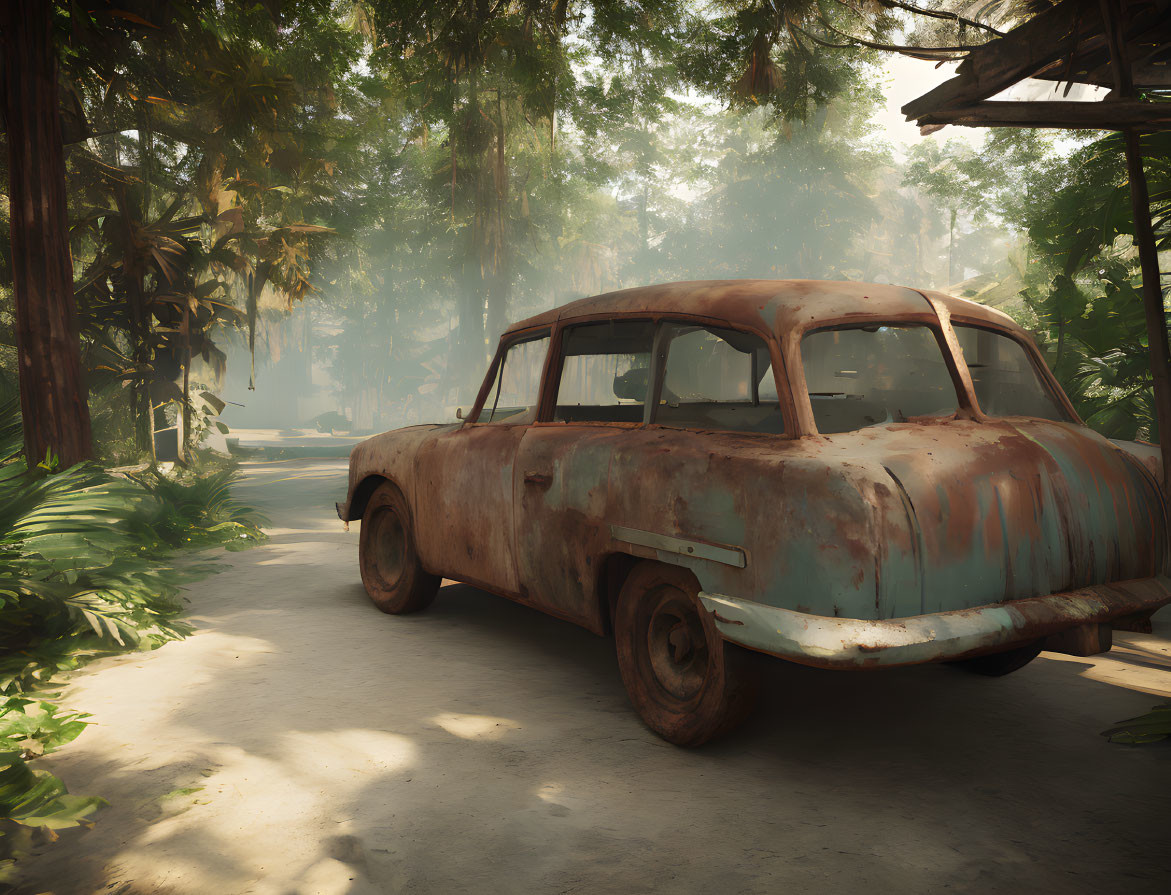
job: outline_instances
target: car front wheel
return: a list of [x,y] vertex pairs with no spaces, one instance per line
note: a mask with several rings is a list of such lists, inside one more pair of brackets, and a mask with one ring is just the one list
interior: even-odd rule
[[391,614],[406,614],[424,609],[433,601],[441,579],[424,571],[417,557],[407,502],[399,489],[390,482],[383,482],[370,497],[363,514],[359,546],[359,562],[363,583],[372,602],[382,611]]
[[667,741],[684,746],[697,746],[737,725],[747,716],[755,702],[758,681],[750,653],[724,641],[698,598],[699,585],[692,573],[678,567],[643,561],[632,570],[621,590],[614,621],[618,663],[629,698],[647,726]]

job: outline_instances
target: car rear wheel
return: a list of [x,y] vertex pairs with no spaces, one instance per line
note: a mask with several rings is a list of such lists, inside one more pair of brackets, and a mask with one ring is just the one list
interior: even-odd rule
[[957,661],[951,664],[970,672],[986,676],[1004,676],[1025,667],[1041,653],[1044,640],[1038,640],[1033,643],[1006,651]]
[[407,502],[397,487],[389,482],[383,482],[371,496],[363,514],[359,548],[359,562],[363,583],[372,602],[382,611],[391,614],[406,614],[424,609],[433,601],[441,579],[424,571],[417,557]]
[[712,619],[698,599],[699,586],[693,574],[682,568],[643,561],[632,570],[621,591],[614,620],[616,646],[620,670],[630,700],[646,725],[667,741],[684,746],[697,746],[733,728],[747,716],[756,701],[757,681],[752,654],[721,639]]

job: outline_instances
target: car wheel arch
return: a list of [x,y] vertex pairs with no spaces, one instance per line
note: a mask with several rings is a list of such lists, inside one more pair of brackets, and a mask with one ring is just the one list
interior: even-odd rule
[[597,580],[598,615],[600,619],[602,632],[607,636],[613,636],[613,621],[620,593],[627,578],[636,565],[647,560],[626,552],[617,551],[606,554],[601,558]]
[[388,477],[380,474],[368,474],[354,487],[347,510],[347,515],[350,521],[362,520],[368,501],[378,487],[385,482],[391,482],[400,492],[404,491],[399,484]]

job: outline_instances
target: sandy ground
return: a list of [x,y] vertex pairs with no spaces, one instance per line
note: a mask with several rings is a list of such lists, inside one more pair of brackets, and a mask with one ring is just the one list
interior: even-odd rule
[[1171,619],[1165,611],[1154,636],[1124,635],[1107,659],[1077,660],[1046,655],[1015,676],[990,681],[942,666],[864,674],[821,672],[772,662],[764,704],[742,733],[699,751],[681,751],[649,735],[628,707],[608,640],[466,586],[447,585],[429,613],[404,619],[382,616],[366,601],[356,567],[357,532],[344,533],[331,507],[344,488],[344,460],[249,464],[243,496],[270,511],[275,525],[268,545],[225,557],[230,569],[194,587],[189,594],[197,635],[157,651],[102,661],[76,677],[65,692],[67,705],[93,713],[95,724],[79,740],[42,762],[78,793],[101,794],[111,802],[91,831],[72,834],[25,864],[26,892],[85,893],[547,893],[652,892],[690,893],[1171,892],[1171,748],[1113,746],[1097,735],[1109,723],[1141,712],[1171,691]]

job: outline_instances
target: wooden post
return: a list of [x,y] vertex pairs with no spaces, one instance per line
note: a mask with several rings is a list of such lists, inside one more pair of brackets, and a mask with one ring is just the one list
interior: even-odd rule
[[[1134,241],[1138,248],[1143,287],[1142,291],[1154,392],[1155,415],[1158,427],[1162,461],[1164,494],[1171,495],[1171,349],[1169,345],[1157,250],[1152,223],[1148,188],[1142,158],[1138,130],[1126,127],[1123,132],[1135,229]],[[1100,0],[1100,13],[1109,48],[1115,95],[1118,100],[1129,100],[1135,95],[1133,74],[1127,54],[1120,12],[1110,0]]]
[[1138,134],[1131,129],[1124,132],[1131,198],[1135,225],[1135,242],[1138,247],[1142,277],[1142,291],[1154,392],[1155,415],[1158,425],[1162,458],[1164,491],[1171,496],[1171,348],[1169,344],[1157,249],[1151,218],[1148,188],[1143,165]]
[[86,387],[81,374],[80,350],[73,292],[73,269],[68,238],[64,164],[55,50],[52,38],[52,4],[40,0],[8,0],[0,4],[0,29],[3,33],[4,105],[8,133],[12,266],[21,401],[27,463],[33,467],[53,451],[62,469],[92,456],[91,430]]

